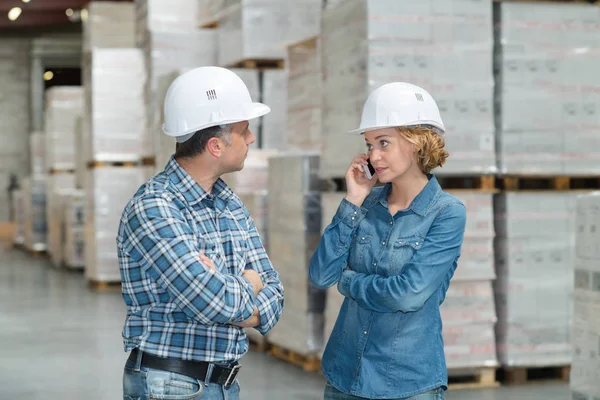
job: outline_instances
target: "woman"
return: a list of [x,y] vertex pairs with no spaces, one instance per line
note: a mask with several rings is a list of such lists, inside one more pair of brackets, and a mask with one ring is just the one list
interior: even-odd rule
[[[317,287],[326,288],[337,283],[339,292],[346,297],[323,356],[322,369],[328,381],[325,391],[325,399],[442,399],[448,383],[442,336],[442,323],[439,310],[457,265],[464,234],[466,211],[464,205],[457,199],[443,191],[431,171],[444,163],[448,156],[442,136],[445,130],[436,102],[425,89],[406,83],[390,83],[379,88],[370,95],[364,106],[360,128],[350,133],[364,134],[368,152],[355,157],[346,173],[347,193],[310,262],[310,278]],[[368,158],[377,173],[369,180],[365,174]],[[386,185],[374,189],[377,180]]]

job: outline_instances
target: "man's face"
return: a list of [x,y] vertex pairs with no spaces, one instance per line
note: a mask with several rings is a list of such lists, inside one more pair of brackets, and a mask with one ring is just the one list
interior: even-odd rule
[[239,171],[244,167],[244,163],[247,156],[250,145],[255,142],[256,138],[253,133],[249,129],[249,121],[243,121],[232,124],[231,144],[226,149],[223,159],[223,165],[227,172]]

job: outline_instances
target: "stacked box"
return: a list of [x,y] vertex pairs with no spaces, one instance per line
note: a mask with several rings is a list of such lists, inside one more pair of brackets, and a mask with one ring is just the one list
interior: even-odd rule
[[271,112],[262,117],[262,128],[260,142],[260,148],[267,149],[286,150],[287,146],[287,70],[266,70],[263,72],[262,101],[271,108]]
[[17,245],[24,245],[25,241],[25,222],[26,224],[24,201],[24,193],[22,189],[12,191],[12,201],[14,213],[15,229],[15,234],[14,238],[13,243]]
[[269,159],[268,212],[268,223],[270,258],[280,275],[283,284],[286,289],[286,310],[278,323],[269,334],[269,342],[301,354],[313,354],[321,351],[320,343],[322,332],[322,323],[320,331],[314,332],[310,330],[319,325],[314,322],[322,318],[325,306],[323,292],[314,288],[308,279],[308,263],[319,241],[321,226],[321,194],[319,190],[318,168],[319,156],[313,153],[275,156]]
[[197,16],[199,5],[198,0],[171,0],[167,2],[163,0],[135,0],[136,28],[136,41],[138,45],[143,42],[148,30],[152,31],[173,32],[188,32],[197,29]]
[[144,105],[144,86],[146,79],[142,50],[136,49],[95,49],[84,58],[83,77],[85,94],[84,135],[85,161],[137,161],[151,153],[151,135],[147,132],[146,113]]
[[321,151],[322,146],[321,131],[321,114],[322,96],[321,87],[322,83],[320,50],[318,37],[289,47],[288,46],[287,63],[288,72],[287,111],[287,149],[291,151]]
[[0,188],[4,188],[0,192],[0,221],[9,221],[10,216],[8,191],[4,190],[10,185],[11,175],[16,175],[20,180],[28,174],[30,162],[28,157],[29,137],[31,131],[30,104],[31,91],[30,84],[30,68],[22,66],[30,66],[31,38],[10,38],[3,34],[0,43],[0,138],[2,142],[0,149]]
[[76,166],[76,161],[75,157],[76,149],[76,124],[77,118],[83,113],[83,88],[76,86],[56,86],[47,90],[45,94],[46,98],[45,113],[45,129],[46,145],[45,150],[46,170],[75,170]]
[[65,229],[65,236],[63,252],[64,256],[64,262],[67,267],[75,269],[83,268],[85,265],[85,225],[86,221],[85,214],[85,208],[86,198],[84,190],[70,190],[64,197],[63,208],[62,212]]
[[437,102],[447,129],[446,144],[451,156],[440,173],[491,173],[496,171],[494,140],[492,55],[493,51],[492,0],[464,0],[456,1],[436,0],[400,2],[388,0],[348,0],[323,13],[322,24],[323,108],[323,159],[321,174],[326,178],[343,176],[351,159],[365,150],[363,137],[347,136],[346,132],[359,126],[363,105],[370,93],[385,83],[396,81],[406,81],[420,86],[429,91]]
[[75,126],[75,184],[77,188],[81,189],[85,188],[85,181],[87,173],[87,147],[88,140],[89,135],[85,128],[84,121],[85,121],[83,113],[76,119]]
[[75,188],[75,173],[65,172],[64,173],[52,174],[48,175],[46,179],[46,204],[47,226],[48,250],[52,264],[56,267],[60,267],[63,263],[64,259],[63,254],[63,249],[65,238],[65,228],[63,214],[65,195]]
[[597,72],[600,68],[600,44],[596,27],[600,22],[600,15],[596,6],[579,4],[501,3],[499,13],[496,64],[498,88],[496,101],[501,107],[498,111],[498,144],[501,172],[513,174],[581,175],[598,174],[600,154],[600,112],[597,108],[600,98],[597,88]]
[[600,250],[598,246],[600,239],[600,193],[596,192],[578,199],[576,207],[576,221],[574,277],[574,309],[572,333],[573,339],[572,365],[570,380],[572,399],[577,400],[594,400],[600,398],[600,321],[598,317],[600,313]]
[[242,170],[236,172],[225,174],[221,177],[234,192],[239,195],[244,194],[262,193],[268,190],[269,186],[271,168],[270,163],[271,158],[278,155],[278,151],[268,150],[253,149],[249,151]]
[[496,343],[494,328],[497,320],[494,298],[493,283],[495,278],[494,263],[494,238],[496,234],[494,228],[493,194],[480,192],[461,192],[451,193],[462,201],[467,211],[467,220],[461,254],[456,271],[452,279],[444,302],[441,307],[446,360],[449,369],[492,367],[497,366]]
[[498,195],[494,201],[497,238],[495,246],[496,270],[495,294],[498,314],[497,335],[498,355],[502,365],[520,367],[565,365],[571,362],[571,343],[570,328],[572,319],[573,289],[573,256],[575,223],[573,222],[576,194],[567,192],[517,192]]
[[225,0],[198,0],[197,25],[202,26],[207,24],[211,24],[218,20],[225,4]]
[[22,190],[23,192],[23,205],[25,221],[24,234],[25,232],[25,247],[32,251],[45,251],[47,248],[47,234],[46,211],[46,182],[44,178],[40,177],[28,177],[23,180]]
[[36,176],[40,176],[45,175],[46,171],[45,156],[46,151],[45,148],[45,136],[43,132],[32,132],[29,139],[30,141],[29,155],[30,159],[30,175]]
[[85,212],[86,223],[85,228],[85,275],[87,280],[96,281],[119,282],[120,278],[117,250],[115,240],[121,216],[125,206],[138,189],[145,181],[146,172],[144,167],[103,167],[88,170]]
[[87,5],[88,15],[87,19],[83,23],[83,52],[90,52],[96,48],[131,48],[135,47],[135,22],[134,7],[133,3],[112,1],[92,1]]
[[302,0],[281,2],[276,0],[228,0],[226,4],[219,23],[219,65],[224,66],[230,66],[246,59],[283,59],[286,54],[286,45],[315,36],[319,33],[319,23],[321,11],[321,0]]

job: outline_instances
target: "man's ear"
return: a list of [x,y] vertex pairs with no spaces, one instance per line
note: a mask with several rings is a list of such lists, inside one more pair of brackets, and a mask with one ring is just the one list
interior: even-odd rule
[[206,145],[206,149],[212,156],[216,158],[220,158],[222,156],[224,148],[224,144],[219,138],[215,137],[209,139]]

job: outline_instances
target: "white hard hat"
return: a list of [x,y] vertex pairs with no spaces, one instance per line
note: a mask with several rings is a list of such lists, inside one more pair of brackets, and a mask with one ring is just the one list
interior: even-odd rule
[[419,125],[428,127],[440,134],[444,134],[445,128],[437,104],[431,95],[421,87],[403,82],[392,82],[384,85],[375,90],[368,98],[364,105],[359,129],[348,132],[352,134],[361,134],[367,131],[384,128],[405,126],[412,127]]
[[183,74],[174,80],[169,87],[165,97],[164,110],[165,122],[162,129],[166,135],[185,140],[199,130],[219,125],[224,125],[257,118],[271,112],[270,106],[260,103],[252,102],[248,89],[240,77],[230,70],[220,67],[208,66],[193,69]]

